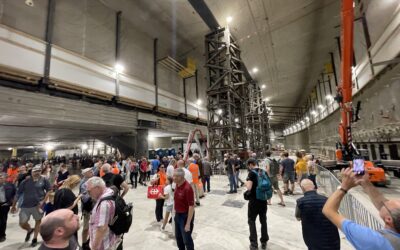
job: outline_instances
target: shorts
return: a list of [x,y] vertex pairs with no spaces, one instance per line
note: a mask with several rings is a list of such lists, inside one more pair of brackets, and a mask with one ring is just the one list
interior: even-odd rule
[[43,212],[40,212],[38,207],[34,207],[30,208],[21,208],[19,215],[19,223],[22,224],[23,224],[29,221],[31,216],[33,217],[35,221],[37,221],[41,220],[43,216]]
[[83,220],[83,230],[88,230],[89,228],[90,213],[85,211],[82,212]]
[[173,209],[173,204],[169,205],[167,205],[166,208],[166,212],[172,213]]
[[279,190],[279,184],[278,179],[275,175],[275,177],[270,177],[271,183],[272,185],[275,190]]
[[290,181],[291,184],[294,184],[295,180],[295,173],[293,172],[289,172],[291,173],[285,173],[283,177],[283,182],[286,184]]

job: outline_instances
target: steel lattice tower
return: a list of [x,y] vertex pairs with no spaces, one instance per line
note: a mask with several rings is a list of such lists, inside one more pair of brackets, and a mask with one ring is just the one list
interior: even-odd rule
[[247,96],[247,82],[245,78],[239,49],[230,33],[228,28],[220,28],[206,35],[206,64],[209,86],[207,90],[208,107],[208,119],[209,141],[210,159],[221,158],[223,152],[236,152],[246,148],[245,118],[244,113],[246,103],[245,100]]

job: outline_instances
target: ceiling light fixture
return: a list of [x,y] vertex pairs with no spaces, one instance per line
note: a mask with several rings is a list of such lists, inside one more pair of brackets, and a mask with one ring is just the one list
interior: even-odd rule
[[202,104],[202,100],[200,99],[197,100],[197,105],[201,105]]
[[125,69],[123,65],[119,63],[116,63],[114,68],[117,73],[122,73],[124,70]]
[[258,72],[258,68],[254,67],[252,70],[253,73],[257,73]]
[[81,146],[82,150],[86,150],[88,147],[88,145],[86,144],[82,144]]
[[261,87],[261,89],[265,89],[266,87],[266,85],[264,83]]
[[270,98],[267,97],[265,98],[264,99],[265,102],[269,102]]
[[50,143],[46,143],[44,146],[44,147],[46,151],[50,151],[54,149],[54,145]]
[[217,112],[217,114],[221,115],[223,112],[223,110],[222,109],[218,109]]
[[9,152],[10,151],[14,148],[9,147],[11,148],[8,148]]
[[235,118],[234,120],[235,122],[239,122],[239,118]]
[[318,104],[318,108],[321,110],[325,109],[324,108],[324,106],[320,104],[319,106]]
[[231,16],[228,16],[226,19],[227,23],[231,23],[233,19]]

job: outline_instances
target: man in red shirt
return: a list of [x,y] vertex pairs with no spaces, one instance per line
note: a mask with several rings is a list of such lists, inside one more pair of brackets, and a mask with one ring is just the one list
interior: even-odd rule
[[174,205],[176,213],[175,214],[175,236],[177,241],[177,245],[180,250],[194,250],[194,245],[192,237],[192,234],[194,222],[194,195],[193,190],[191,186],[185,179],[185,173],[183,169],[178,168],[174,172],[173,178],[176,185],[176,189],[174,193]]

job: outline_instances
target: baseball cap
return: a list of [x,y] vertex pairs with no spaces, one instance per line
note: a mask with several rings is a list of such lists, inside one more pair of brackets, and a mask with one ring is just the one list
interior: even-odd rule
[[35,165],[32,169],[32,172],[41,171],[42,169],[41,165],[39,164]]

